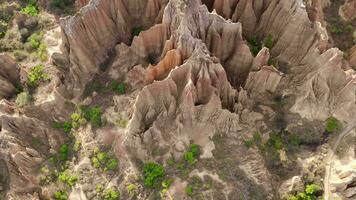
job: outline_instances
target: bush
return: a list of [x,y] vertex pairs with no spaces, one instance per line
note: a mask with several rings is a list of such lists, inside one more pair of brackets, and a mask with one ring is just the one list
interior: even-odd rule
[[103,196],[103,200],[118,200],[120,198],[120,194],[119,191],[115,190],[117,189],[110,188],[105,190],[104,189]]
[[188,185],[185,189],[186,194],[189,196],[193,196],[193,186],[192,185]]
[[131,183],[131,185],[130,183],[127,187],[127,190],[129,194],[129,195],[133,195],[136,194],[136,193],[138,189],[137,185]]
[[256,39],[258,38],[252,38],[247,40],[249,44],[250,50],[254,56],[256,56],[262,48],[262,46],[261,42]]
[[27,55],[23,52],[19,50],[15,50],[14,52],[14,56],[17,62],[18,61],[19,62],[25,60],[27,57]]
[[117,159],[112,159],[114,158],[110,159],[109,160],[106,165],[106,168],[109,170],[116,170],[118,166],[118,162]]
[[156,187],[161,185],[162,178],[164,177],[165,173],[164,167],[162,165],[155,163],[152,162],[145,164],[143,169],[144,179],[144,185],[147,187]]
[[38,49],[40,47],[41,43],[43,37],[42,34],[37,33],[33,33],[27,40],[27,41],[30,45],[30,47],[34,49]]
[[118,167],[119,162],[118,161],[114,156],[110,155],[106,152],[96,152],[92,158],[92,165],[96,168],[100,168],[104,170],[104,171],[111,170],[116,170]]
[[340,130],[342,127],[342,125],[340,121],[333,117],[329,117],[326,121],[326,128],[325,128],[328,133],[330,133]]
[[294,196],[294,195],[289,196],[287,199],[288,200],[313,200],[322,199],[322,194],[323,192],[319,185],[314,184],[310,184],[306,186],[305,191],[301,192],[300,192]]
[[47,46],[45,44],[41,43],[37,49],[37,55],[40,60],[43,61],[43,62],[48,60],[47,51]]
[[126,90],[126,86],[125,83],[117,83],[116,81],[112,81],[110,84],[110,88],[114,91],[120,94],[125,94]]
[[55,200],[66,200],[68,199],[68,195],[67,192],[60,190],[55,192],[53,197],[54,197]]
[[100,127],[102,124],[101,115],[102,117],[102,112],[100,107],[93,107],[91,108],[85,107],[83,108],[82,109],[83,113],[86,120],[91,122],[91,124],[95,127]]
[[80,126],[85,124],[86,123],[86,119],[80,114],[76,113],[72,113],[74,114],[71,114],[71,123],[72,127],[76,129],[80,127]]
[[141,27],[134,27],[132,30],[132,36],[135,37],[133,36],[138,36],[139,35],[142,30],[143,32],[143,28]]
[[6,21],[0,20],[0,39],[4,37],[5,37],[6,32],[8,28],[8,23],[4,22]]
[[21,9],[21,13],[26,14],[32,16],[37,16],[39,12],[39,11],[36,5],[34,4],[30,4],[28,5],[24,8]]
[[70,174],[68,170],[65,171],[60,173],[58,177],[58,180],[62,182],[67,184],[69,187],[73,187],[78,180],[78,177]]
[[64,131],[66,133],[70,133],[70,132],[72,128],[72,123],[70,122],[54,122],[52,126],[54,127],[52,128],[60,129]]
[[43,65],[38,65],[36,66],[31,68],[28,75],[28,82],[29,86],[33,87],[37,87],[41,81],[44,81],[49,79],[48,75],[45,72],[44,74],[44,69]]
[[32,99],[30,94],[26,91],[27,92],[22,92],[19,94],[18,94],[15,103],[16,101],[17,106],[22,107],[28,104],[29,102],[30,104],[31,99]]
[[58,159],[61,161],[66,161],[68,159],[69,155],[69,146],[66,144],[62,144],[59,149],[59,150],[58,154],[59,152]]
[[266,38],[265,36],[264,42],[263,42],[265,47],[269,48],[270,50],[272,48],[274,43],[273,37],[270,33]]
[[191,144],[188,150],[184,155],[184,160],[190,164],[194,164],[197,160],[198,156],[199,158],[200,152],[200,148],[199,146],[195,144]]
[[71,0],[51,0],[51,6],[55,8],[59,8],[61,9],[65,8],[65,7],[73,4],[73,1]]
[[267,144],[269,147],[273,147],[276,150],[280,150],[282,149],[284,145],[283,144],[283,140],[280,134],[276,133],[271,133],[270,136],[269,141],[268,139]]

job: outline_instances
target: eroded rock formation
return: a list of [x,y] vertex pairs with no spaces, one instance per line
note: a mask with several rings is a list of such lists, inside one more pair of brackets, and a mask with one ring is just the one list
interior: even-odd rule
[[346,21],[351,21],[355,19],[356,17],[356,1],[354,0],[349,0],[345,1],[344,5],[341,6],[339,12],[340,16]]
[[19,68],[15,61],[9,56],[5,54],[0,54],[0,98],[6,98],[10,97],[15,94],[19,83],[20,81],[20,75]]
[[[145,163],[151,161],[165,163],[169,158],[180,159],[191,142],[201,146],[201,159],[205,159],[207,166],[200,166],[187,177],[203,174],[219,182],[222,193],[217,192],[212,195],[207,191],[200,193],[205,199],[214,199],[216,194],[227,199],[236,199],[237,192],[243,199],[272,199],[280,197],[274,193],[280,183],[274,170],[277,164],[268,162],[263,152],[256,147],[246,148],[246,141],[254,137],[254,133],[263,132],[260,141],[267,141],[275,129],[288,129],[284,123],[306,126],[305,121],[320,122],[331,116],[338,117],[346,126],[353,125],[356,114],[356,74],[354,70],[343,71],[344,58],[341,50],[327,47],[328,34],[321,24],[323,1],[312,1],[307,7],[302,0],[273,0],[263,1],[241,0],[144,0],[92,0],[75,15],[61,19],[63,46],[64,80],[58,81],[48,99],[37,103],[31,108],[27,107],[22,110],[25,116],[17,115],[18,110],[10,103],[0,103],[3,113],[1,117],[1,149],[0,171],[8,175],[0,178],[10,196],[20,192],[30,193],[38,190],[34,169],[66,138],[49,126],[50,122],[68,117],[74,106],[68,101],[79,102],[86,86],[98,77],[105,80],[122,80],[129,85],[130,93],[123,97],[115,97],[114,106],[107,108],[109,103],[103,103],[110,118],[122,110],[122,117],[131,118],[127,127],[114,128],[115,119],[108,120],[108,125],[98,130],[88,126],[78,132],[86,145],[81,156],[82,162],[74,168],[78,171],[91,167],[88,154],[94,147],[86,144],[98,143],[99,135],[108,145],[112,145],[116,155],[123,160],[121,174],[116,184],[125,189],[128,185],[121,180],[129,179],[126,171],[136,171]],[[94,195],[79,182],[70,197],[88,199]],[[181,197],[185,181],[177,180],[170,190],[173,197]],[[254,47],[251,41],[255,40],[266,46],[262,41],[269,35],[273,40],[269,47],[255,47],[259,50],[254,55],[250,49]],[[98,99],[99,94],[95,92],[85,99],[85,104],[101,103],[108,99]],[[282,197],[294,190],[295,179],[283,184]],[[17,79],[16,72],[0,76],[11,86]],[[278,157],[281,161],[279,165],[288,165],[288,159],[283,148],[273,158]],[[37,138],[43,146],[37,147],[25,138]],[[147,199],[153,195],[143,191],[141,198]],[[98,177],[86,175],[94,181]],[[347,190],[347,198],[354,198]],[[225,180],[220,180],[219,175],[225,175]],[[273,120],[281,124],[276,128]],[[298,188],[303,183],[298,179]],[[10,95],[13,90],[3,92]],[[293,171],[298,169],[293,164]],[[286,117],[279,121],[281,115]]]

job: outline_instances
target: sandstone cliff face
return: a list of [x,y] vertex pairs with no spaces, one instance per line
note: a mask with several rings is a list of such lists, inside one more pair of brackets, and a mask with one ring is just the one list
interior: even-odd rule
[[6,98],[10,97],[15,94],[17,85],[20,81],[20,75],[19,68],[16,63],[12,58],[5,54],[0,54],[0,98]]
[[[65,54],[70,61],[71,66],[67,69],[70,71],[70,77],[67,78],[66,86],[69,91],[73,92],[74,98],[81,94],[86,83],[93,78],[93,75],[99,72],[101,66],[105,68],[105,63],[111,50],[117,43],[122,42],[128,44],[132,35],[132,30],[135,28],[145,29],[161,19],[165,1],[155,0],[148,0],[144,2],[140,1],[126,1],[112,0],[103,2],[96,0],[90,2],[88,5],[82,8],[80,16],[67,17],[61,20],[61,25],[63,32],[63,49]],[[96,12],[101,9],[104,12]]]
[[354,0],[349,0],[345,1],[344,5],[341,6],[339,12],[340,16],[346,21],[351,21],[355,19],[356,17],[356,1]]
[[[246,141],[254,137],[255,132],[264,132],[261,141],[267,140],[275,127],[271,121],[284,113],[287,123],[304,126],[305,121],[323,121],[330,116],[338,117],[347,126],[352,126],[356,115],[356,75],[354,70],[343,71],[343,56],[341,50],[327,47],[328,36],[322,25],[322,8],[326,1],[312,1],[306,5],[300,0],[271,0],[263,1],[241,0],[144,0],[92,0],[75,15],[61,19],[63,43],[62,50],[67,64],[64,81],[58,83],[47,100],[21,110],[22,114],[18,115],[18,111],[12,104],[5,101],[1,104],[1,149],[0,170],[5,176],[0,178],[7,195],[13,199],[26,198],[17,193],[32,193],[39,189],[35,171],[49,154],[67,139],[49,126],[51,121],[67,119],[74,107],[69,101],[78,102],[89,82],[96,78],[122,80],[129,85],[130,94],[113,97],[114,103],[101,103],[110,100],[96,93],[90,95],[83,104],[102,104],[106,109],[104,114],[110,118],[107,125],[97,131],[88,126],[77,132],[85,145],[80,162],[74,167],[76,171],[84,170],[85,178],[92,186],[95,181],[102,181],[102,176],[89,175],[91,168],[89,155],[101,138],[106,145],[112,145],[118,158],[122,159],[120,173],[114,178],[120,187],[126,189],[127,170],[137,172],[143,163],[151,161],[165,163],[169,158],[180,159],[191,142],[201,146],[201,157],[207,166],[198,165],[196,170],[187,175],[191,177],[202,174],[220,183],[219,191],[205,191],[200,194],[206,199],[236,199],[237,192],[243,199],[273,199],[279,196],[272,192],[279,187],[276,173],[264,154],[256,147],[246,148]],[[70,195],[71,199],[94,199],[87,183],[79,183]],[[255,55],[250,51],[252,38],[261,41],[269,35],[273,38],[273,44],[260,49]],[[182,188],[188,183],[178,179],[170,190],[173,197],[182,198]],[[0,80],[11,86],[19,77],[13,69],[10,74],[0,73]],[[131,119],[126,128],[114,126],[116,115]],[[276,156],[284,161],[281,165],[288,165],[285,151],[280,150]],[[11,95],[14,89],[7,90],[0,87],[0,96]],[[276,97],[291,99],[285,105],[276,103]],[[150,193],[142,191],[141,200],[153,197]],[[37,146],[26,138],[35,138],[43,145]],[[334,190],[344,192],[349,180],[342,184],[343,190]],[[293,165],[293,171],[299,166]],[[292,184],[288,182],[282,188]],[[222,181],[219,176],[226,177]],[[351,199],[355,196],[347,194]]]
[[[4,175],[6,180],[2,182],[2,187],[5,192],[9,190],[7,194],[7,199],[21,199],[26,198],[27,195],[40,190],[39,183],[36,177],[39,169],[43,161],[52,153],[56,152],[59,147],[65,140],[62,133],[52,128],[39,120],[28,118],[23,116],[21,117],[12,116],[14,109],[14,105],[12,105],[3,100],[1,103],[1,108],[0,119],[1,123],[0,144],[1,148],[0,152],[2,165],[1,166],[1,171],[7,172]],[[32,199],[38,199],[33,196]],[[28,198],[33,195],[29,195]]]

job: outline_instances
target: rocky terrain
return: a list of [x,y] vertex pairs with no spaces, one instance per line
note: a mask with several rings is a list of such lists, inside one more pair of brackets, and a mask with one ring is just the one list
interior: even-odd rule
[[171,199],[180,200],[198,199],[261,200],[276,199],[297,200],[318,199],[333,200],[340,199],[351,200],[356,199],[356,13],[356,0],[92,0],[20,0],[0,1],[0,200],[66,200]]

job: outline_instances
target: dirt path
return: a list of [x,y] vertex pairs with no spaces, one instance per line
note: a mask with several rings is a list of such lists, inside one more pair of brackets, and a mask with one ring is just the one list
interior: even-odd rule
[[353,122],[348,125],[338,137],[333,147],[329,152],[326,159],[327,159],[326,169],[325,173],[324,184],[324,198],[325,200],[329,200],[330,199],[329,194],[330,196],[330,190],[329,186],[330,182],[330,175],[332,167],[332,161],[335,156],[335,152],[339,145],[342,139],[350,134],[351,134],[353,129],[356,128],[356,122]]

